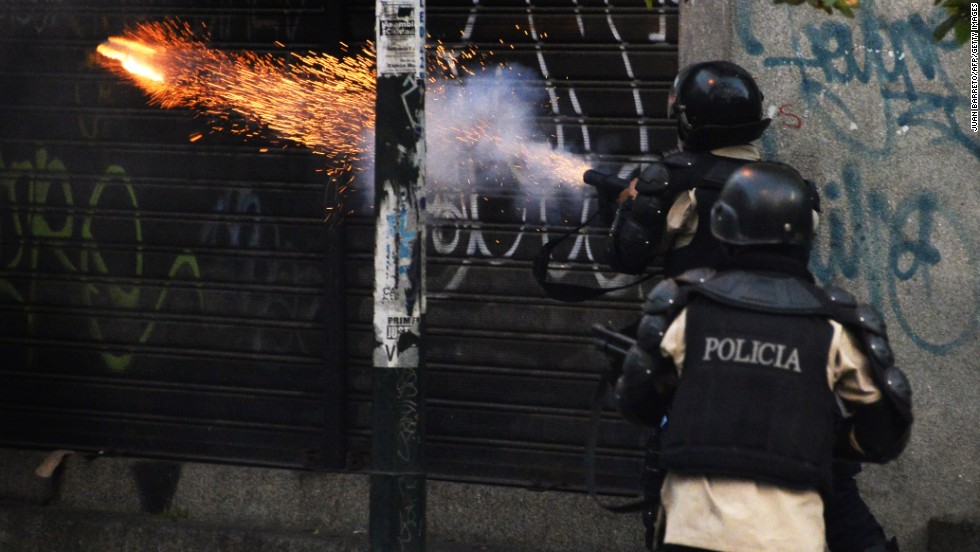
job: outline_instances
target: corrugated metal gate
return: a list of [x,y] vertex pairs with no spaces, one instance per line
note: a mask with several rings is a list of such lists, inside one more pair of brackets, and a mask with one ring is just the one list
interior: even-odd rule
[[[14,0],[0,12],[0,434],[2,444],[83,449],[267,465],[360,469],[369,454],[373,219],[364,211],[337,227],[323,224],[324,209],[333,200],[319,172],[323,160],[296,148],[259,153],[260,145],[217,133],[190,144],[187,137],[208,127],[189,112],[148,107],[142,94],[87,61],[95,45],[131,23],[174,16],[207,23],[219,48],[264,51],[278,41],[291,50],[332,51],[341,39],[355,41],[373,38],[374,1],[241,0],[109,2],[40,3]],[[603,358],[591,350],[590,323],[608,320],[625,325],[635,314],[642,291],[632,287],[580,305],[547,300],[531,277],[530,262],[545,239],[553,239],[596,207],[576,188],[542,198],[523,197],[499,182],[430,196],[428,355],[428,464],[433,478],[580,490],[588,411]],[[528,72],[525,86],[539,90],[545,99],[535,121],[543,139],[600,164],[617,168],[673,144],[673,128],[664,118],[668,85],[677,69],[676,7],[646,8],[644,0],[428,0],[427,27],[433,39],[452,45],[470,44]],[[598,470],[601,487],[612,492],[637,488],[641,433],[605,411]],[[595,266],[601,228],[565,242],[555,255],[568,269],[554,276],[591,284],[623,282]]]
[[[324,225],[325,185],[319,172],[323,159],[297,148],[259,153],[260,143],[243,144],[238,137],[207,134],[208,124],[187,111],[151,108],[142,93],[90,62],[96,45],[133,23],[176,17],[207,24],[218,48],[269,50],[276,39],[297,50],[336,48],[343,19],[331,2],[206,0],[118,2],[7,1],[0,10],[0,382],[0,440],[2,444],[80,449],[285,466],[342,466],[342,355],[343,341],[336,236]],[[192,144],[189,135],[206,134]]]
[[[566,304],[546,298],[531,276],[531,261],[545,239],[554,239],[595,209],[594,201],[581,201],[587,193],[577,189],[538,199],[525,197],[496,177],[459,193],[427,192],[428,210],[433,217],[428,251],[427,380],[427,458],[431,477],[549,488],[583,489],[583,456],[590,406],[604,358],[592,351],[589,327],[594,322],[610,321],[623,325],[635,318],[642,291],[634,287],[588,303]],[[522,66],[528,75],[526,86],[540,88],[545,100],[536,119],[540,134],[556,147],[576,152],[602,166],[627,169],[632,161],[675,146],[675,129],[665,118],[667,90],[677,69],[677,8],[669,5],[648,11],[643,0],[427,0],[427,28],[432,38],[450,46],[476,45],[481,52],[493,52],[492,61]],[[372,220],[357,217],[349,222],[347,264],[351,453],[355,464],[368,453],[371,350]],[[596,469],[602,490],[634,492],[638,487],[642,434],[606,409]],[[563,280],[595,285],[631,281],[610,273],[599,274],[592,259],[601,246],[601,228],[594,228],[562,244],[554,257],[568,267]],[[351,10],[354,29],[369,33],[373,2],[361,2]],[[459,183],[433,182],[434,187],[460,188]]]

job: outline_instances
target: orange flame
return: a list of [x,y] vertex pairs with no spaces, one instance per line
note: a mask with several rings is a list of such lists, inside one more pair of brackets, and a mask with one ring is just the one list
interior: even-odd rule
[[137,77],[148,79],[154,82],[161,83],[165,80],[163,75],[149,61],[157,51],[138,42],[119,37],[110,37],[106,42],[97,47],[97,52],[108,58],[119,61],[123,68]]

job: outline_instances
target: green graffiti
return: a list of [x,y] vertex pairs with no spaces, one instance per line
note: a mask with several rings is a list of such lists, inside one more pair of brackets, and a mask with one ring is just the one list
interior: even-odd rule
[[[73,188],[69,171],[61,160],[50,156],[46,148],[38,148],[32,161],[27,160],[11,162],[8,168],[0,153],[0,202],[0,238],[5,231],[13,234],[2,240],[9,253],[0,253],[0,268],[6,271],[28,272],[30,276],[24,290],[0,275],[0,295],[23,307],[29,336],[39,336],[39,319],[35,307],[52,284],[36,276],[43,272],[51,272],[49,267],[42,267],[42,258],[55,258],[55,268],[73,276],[82,285],[81,304],[85,307],[137,311],[141,309],[159,312],[165,305],[174,277],[188,275],[199,283],[201,271],[193,252],[186,250],[176,257],[168,273],[167,281],[154,299],[147,297],[144,288],[143,228],[136,190],[124,168],[116,164],[109,165],[96,183],[87,201],[76,202],[77,188]],[[112,283],[112,276],[120,276],[118,267],[109,262],[99,247],[97,210],[111,190],[115,197],[122,197],[130,218],[125,221],[130,226],[133,255],[122,269],[135,284],[130,285]],[[123,371],[132,364],[133,354],[108,350],[107,332],[100,318],[91,315],[87,321],[89,336],[104,349],[100,355],[106,367],[113,371]],[[138,332],[135,343],[146,344],[154,332],[156,322],[148,321]],[[199,309],[204,307],[203,293],[198,286],[196,299]],[[28,352],[29,363],[34,357],[33,349]],[[79,215],[79,205],[84,206]]]

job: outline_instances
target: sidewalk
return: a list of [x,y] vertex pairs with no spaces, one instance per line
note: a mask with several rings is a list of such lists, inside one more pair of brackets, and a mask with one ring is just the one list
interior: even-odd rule
[[[367,534],[332,536],[300,531],[261,529],[244,526],[223,526],[157,515],[81,511],[57,507],[43,507],[8,501],[0,501],[0,549],[4,552],[283,552],[364,552],[369,550]],[[431,542],[425,549],[432,552],[504,552],[503,548],[444,542]]]
[[[0,552],[267,552],[332,552],[369,550],[369,477],[360,473],[327,473],[121,457],[68,455],[47,478],[35,473],[47,456],[43,451],[0,450]],[[426,551],[439,552],[641,552],[642,536],[638,515],[615,515],[603,511],[586,494],[434,481],[427,482]]]

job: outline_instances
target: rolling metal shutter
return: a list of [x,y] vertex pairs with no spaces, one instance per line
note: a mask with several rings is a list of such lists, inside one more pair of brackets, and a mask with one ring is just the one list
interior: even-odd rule
[[[129,23],[174,16],[208,23],[220,48],[262,50],[278,40],[293,50],[332,50],[340,39],[355,41],[373,38],[374,2],[192,1],[159,3],[148,0],[140,7],[97,2],[44,8],[33,2],[12,2],[0,19],[0,305],[0,441],[7,445],[58,447],[296,467],[364,467],[369,453],[373,227],[371,214],[359,213],[340,226],[323,225],[324,208],[334,200],[318,172],[321,160],[296,148],[259,153],[259,145],[216,133],[190,144],[187,137],[207,128],[189,112],[148,107],[142,94],[87,62],[94,46]],[[488,184],[463,194],[432,194],[428,209],[439,216],[429,231],[427,367],[428,464],[433,478],[580,490],[588,411],[603,358],[592,351],[588,327],[593,322],[627,323],[635,317],[642,290],[630,288],[587,303],[565,304],[546,298],[531,278],[530,264],[546,236],[552,240],[596,207],[578,189],[541,200],[527,198]],[[627,170],[636,160],[673,146],[674,130],[664,118],[667,90],[676,68],[676,7],[646,9],[644,0],[428,0],[427,27],[434,40],[495,50],[495,60],[521,64],[539,76],[527,85],[542,88],[547,99],[536,120],[543,137],[604,167]],[[642,434],[605,410],[597,472],[602,490],[629,492],[636,489]],[[555,251],[567,281],[606,283],[628,281],[595,271],[601,228],[590,228]]]
[[[90,62],[96,45],[130,24],[173,17],[208,24],[217,48],[269,50],[277,39],[292,50],[336,49],[344,16],[335,2],[187,0],[175,2],[43,2],[9,0],[0,12],[0,444],[294,467],[338,467],[343,465],[343,326],[338,233],[323,223],[329,192],[321,173],[323,159],[298,148],[260,152],[263,143],[208,132],[208,123],[188,111],[151,108],[142,93]],[[188,136],[204,133],[192,144]]]
[[[575,190],[536,200],[513,192],[513,186],[497,181],[480,184],[464,193],[427,192],[428,212],[435,217],[429,230],[427,271],[429,300],[425,343],[427,388],[427,459],[430,477],[542,488],[583,489],[583,459],[590,405],[605,359],[592,350],[589,326],[596,321],[624,325],[636,318],[643,290],[634,287],[584,303],[563,303],[546,298],[532,277],[531,262],[545,239],[555,239],[595,210],[595,200],[582,201],[589,192]],[[427,0],[427,29],[432,39],[454,47],[474,44],[483,52],[493,51],[492,61],[520,65],[536,74],[526,85],[541,88],[546,99],[536,119],[540,134],[558,148],[572,151],[604,168],[627,171],[638,160],[675,146],[675,129],[665,117],[667,92],[677,69],[677,8],[668,4],[649,11],[642,0]],[[373,222],[369,217],[349,219],[346,263],[349,363],[349,435],[353,469],[364,465],[369,454]],[[605,409],[596,468],[600,489],[609,492],[636,492],[644,434]],[[631,278],[598,272],[594,260],[601,247],[602,228],[592,227],[559,247],[554,257],[565,266],[564,280],[596,285],[628,282]],[[370,39],[374,2],[362,1],[350,7],[353,36]]]

